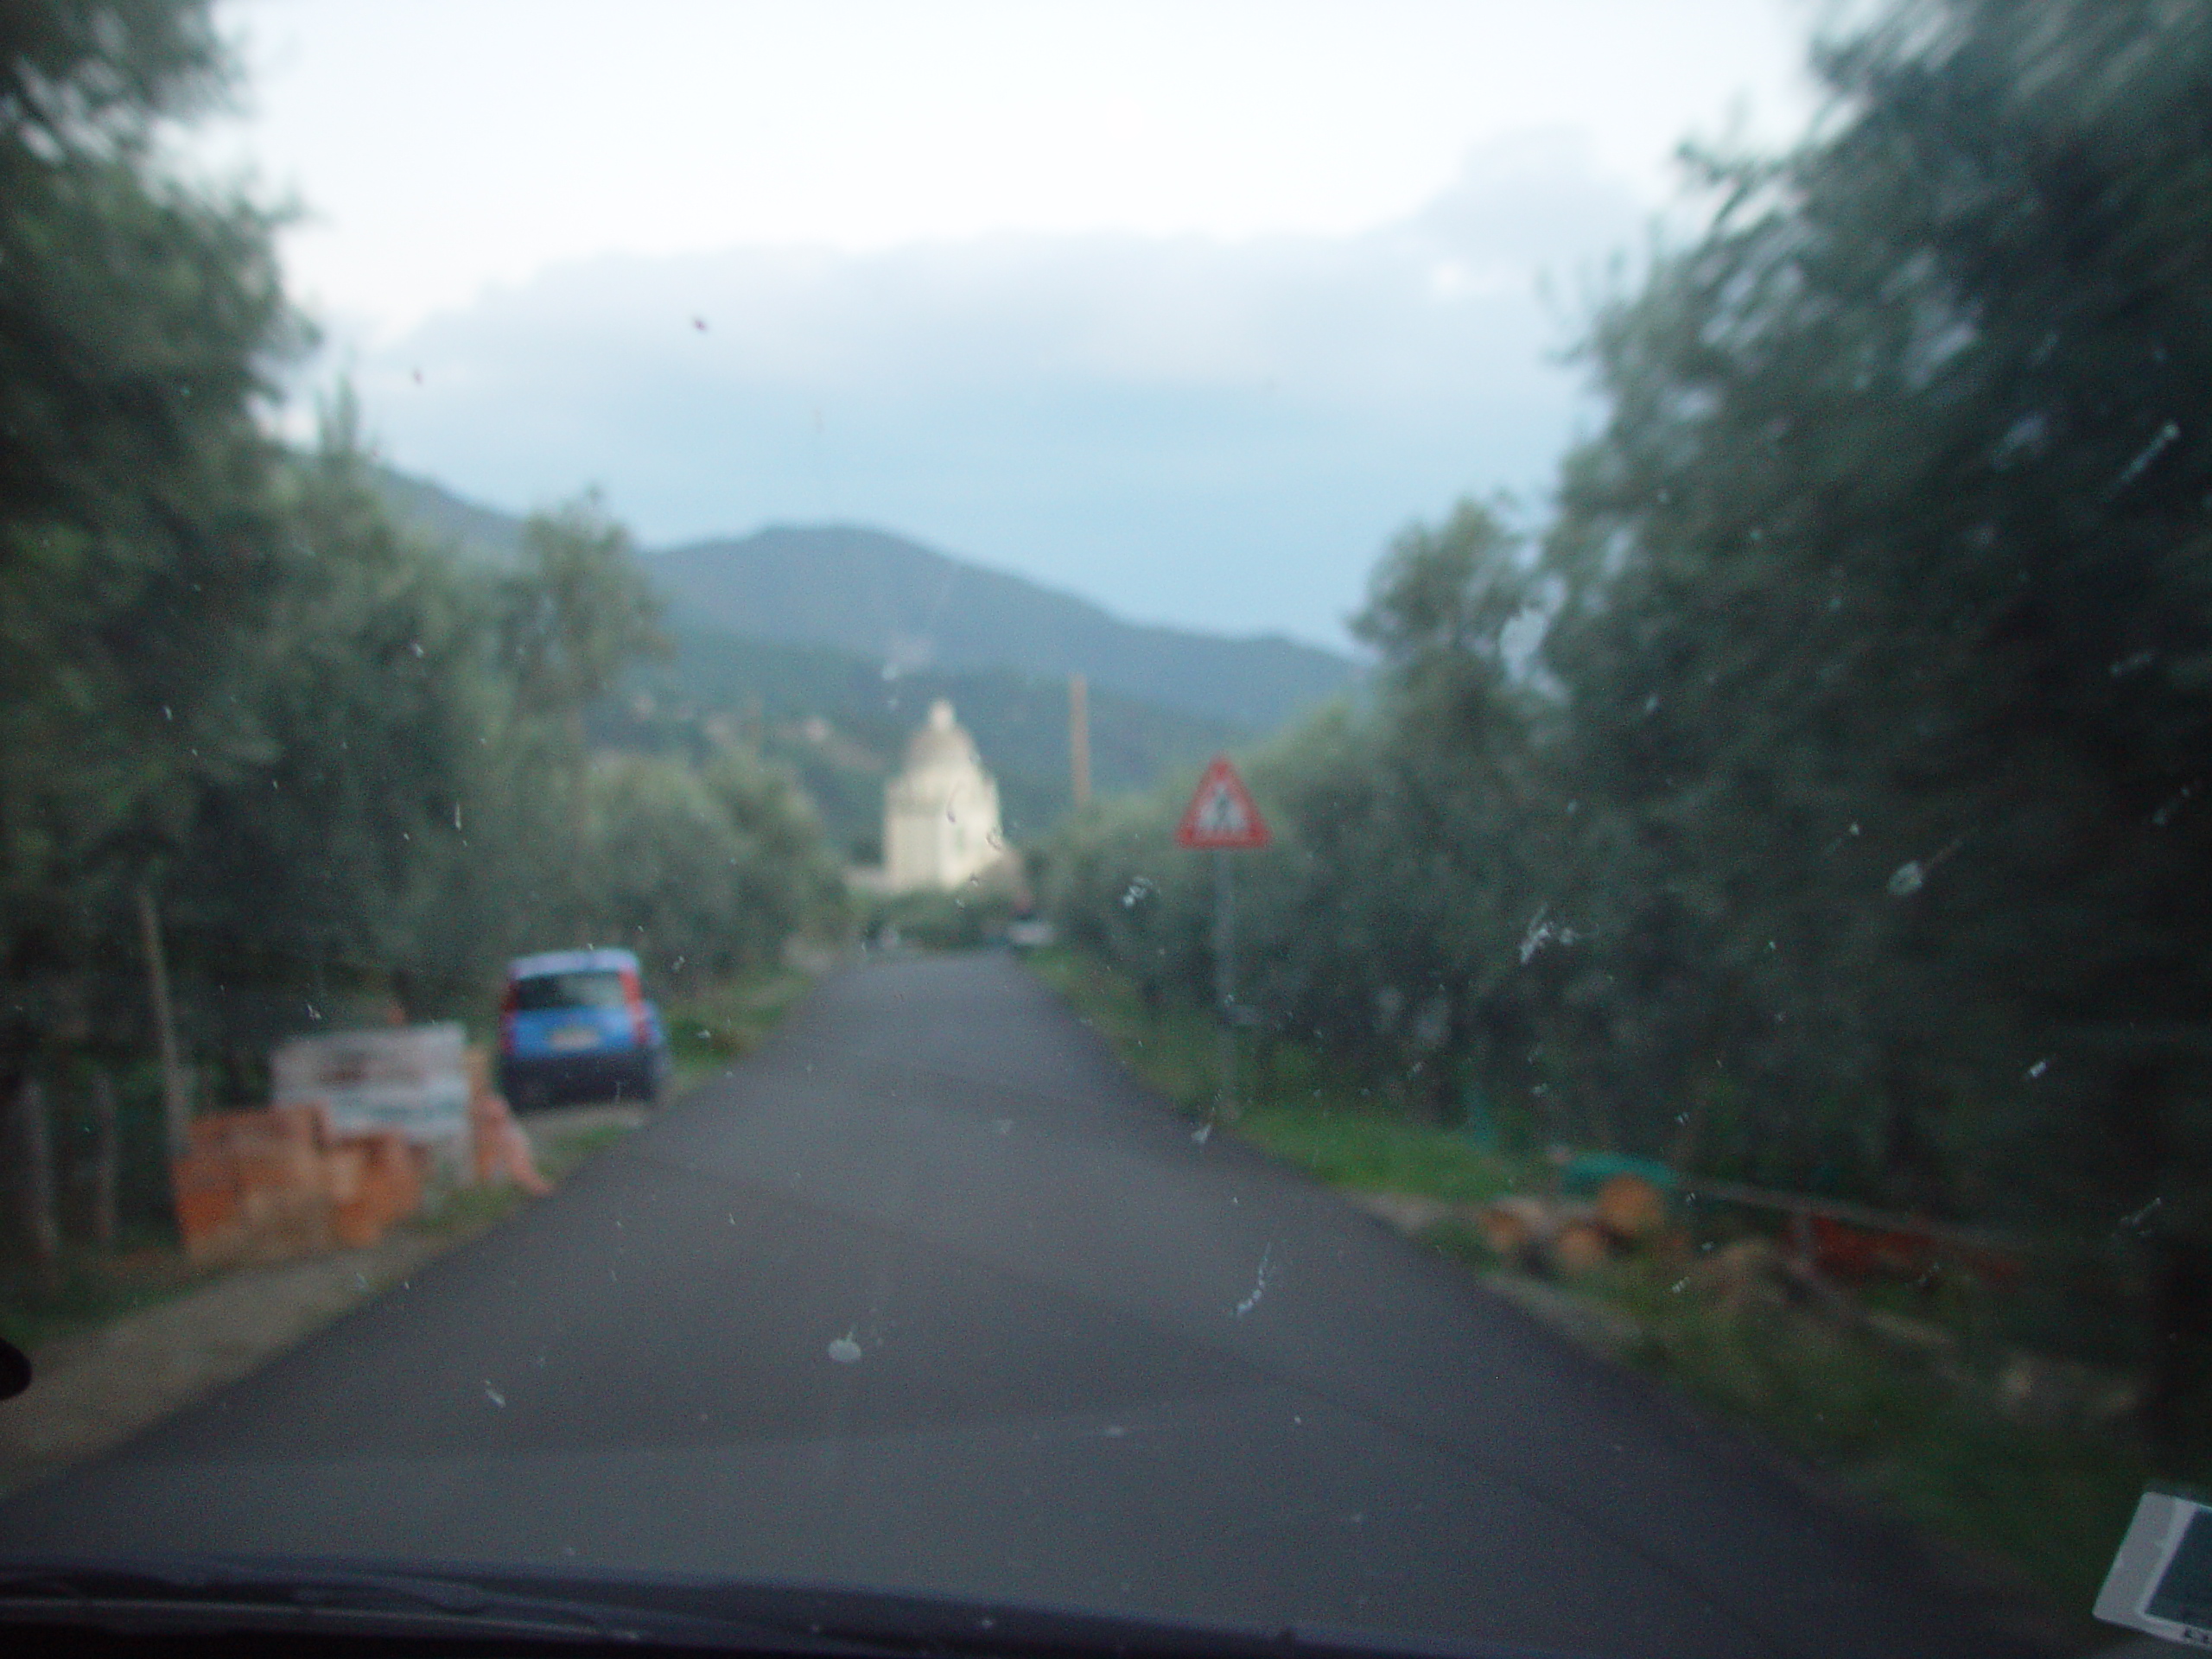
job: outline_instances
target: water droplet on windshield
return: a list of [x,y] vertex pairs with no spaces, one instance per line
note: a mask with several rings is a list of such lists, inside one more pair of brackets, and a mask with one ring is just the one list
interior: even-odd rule
[[505,1396],[487,1380],[484,1385],[484,1392],[490,1403],[496,1408],[504,1408],[506,1403]]
[[1233,1317],[1243,1318],[1249,1314],[1260,1302],[1269,1282],[1271,1259],[1271,1245],[1263,1248],[1251,1292],[1235,1308]]
[[843,1364],[855,1363],[862,1357],[862,1350],[856,1339],[856,1332],[849,1329],[847,1334],[829,1343],[827,1352],[832,1361]]
[[1887,883],[1888,891],[1895,897],[1907,896],[1917,891],[1924,885],[1925,874],[1922,865],[1917,860],[1907,861],[1893,873]]

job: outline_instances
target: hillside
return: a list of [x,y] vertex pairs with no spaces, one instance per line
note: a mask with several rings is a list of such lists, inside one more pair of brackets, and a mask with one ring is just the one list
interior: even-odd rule
[[435,536],[503,564],[512,560],[518,548],[522,519],[466,500],[433,481],[382,467],[374,469],[374,483],[391,511]]
[[1041,677],[1082,672],[1096,687],[1255,729],[1270,729],[1351,684],[1358,670],[1350,658],[1279,638],[1233,639],[1126,622],[1087,601],[1015,576],[965,563],[894,535],[862,527],[777,527],[741,538],[702,542],[650,555],[647,568],[691,620],[734,633],[833,647],[902,668],[931,667],[950,671],[1001,666]]
[[[850,856],[867,862],[879,858],[883,785],[932,698],[950,697],[999,782],[1008,835],[1019,837],[1046,827],[1071,804],[1065,683],[994,669],[955,672],[925,670],[887,677],[880,664],[827,648],[742,639],[695,628],[671,629],[673,659],[639,668],[592,721],[598,741],[630,747],[703,751],[720,738],[744,737],[794,769],[815,801],[835,842]],[[1093,778],[1101,791],[1145,787],[1174,768],[1196,772],[1209,754],[1247,735],[1240,728],[1100,690],[1091,696]]]
[[[645,566],[669,601],[673,659],[639,667],[592,721],[598,741],[646,748],[702,748],[721,735],[746,735],[798,772],[836,841],[855,857],[872,857],[880,828],[881,785],[932,697],[950,697],[1000,782],[1007,830],[1017,835],[1047,828],[1070,804],[1066,675],[1089,677],[1094,784],[1102,791],[1139,788],[1279,724],[1351,683],[1357,670],[1348,659],[1281,639],[1234,639],[1125,623],[1084,600],[962,563],[897,537],[866,529],[779,529],[644,556]],[[466,500],[430,480],[379,468],[378,488],[400,516],[495,564],[514,558],[522,520]]]

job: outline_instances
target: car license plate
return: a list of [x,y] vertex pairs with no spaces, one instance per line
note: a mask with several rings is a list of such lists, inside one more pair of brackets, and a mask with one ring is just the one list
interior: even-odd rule
[[550,1036],[550,1046],[554,1051],[570,1052],[596,1047],[601,1044],[601,1034],[595,1028],[586,1026],[574,1026],[556,1029]]

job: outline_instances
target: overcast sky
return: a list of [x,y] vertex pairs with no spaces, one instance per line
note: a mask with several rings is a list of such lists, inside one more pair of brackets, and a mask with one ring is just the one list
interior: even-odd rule
[[206,156],[307,210],[283,243],[289,280],[329,342],[310,379],[351,372],[386,456],[486,503],[518,510],[596,484],[649,543],[790,522],[868,522],[1088,595],[1135,618],[1339,643],[1376,550],[1395,529],[1465,494],[1510,487],[1539,510],[1557,454],[1590,410],[1557,354],[1610,257],[1637,251],[1675,194],[1671,152],[1686,135],[1783,139],[1813,107],[1801,62],[1815,14],[1804,0],[1581,0],[1446,4],[897,5],[357,0],[232,0],[219,9],[251,73],[245,111],[206,140]]

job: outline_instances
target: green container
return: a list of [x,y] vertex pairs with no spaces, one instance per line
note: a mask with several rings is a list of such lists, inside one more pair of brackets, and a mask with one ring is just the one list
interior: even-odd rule
[[1651,1183],[1663,1192],[1671,1192],[1676,1185],[1676,1176],[1670,1167],[1655,1160],[1623,1154],[1594,1152],[1574,1154],[1560,1170],[1560,1192],[1564,1197],[1592,1198],[1607,1181],[1619,1175],[1634,1175]]

